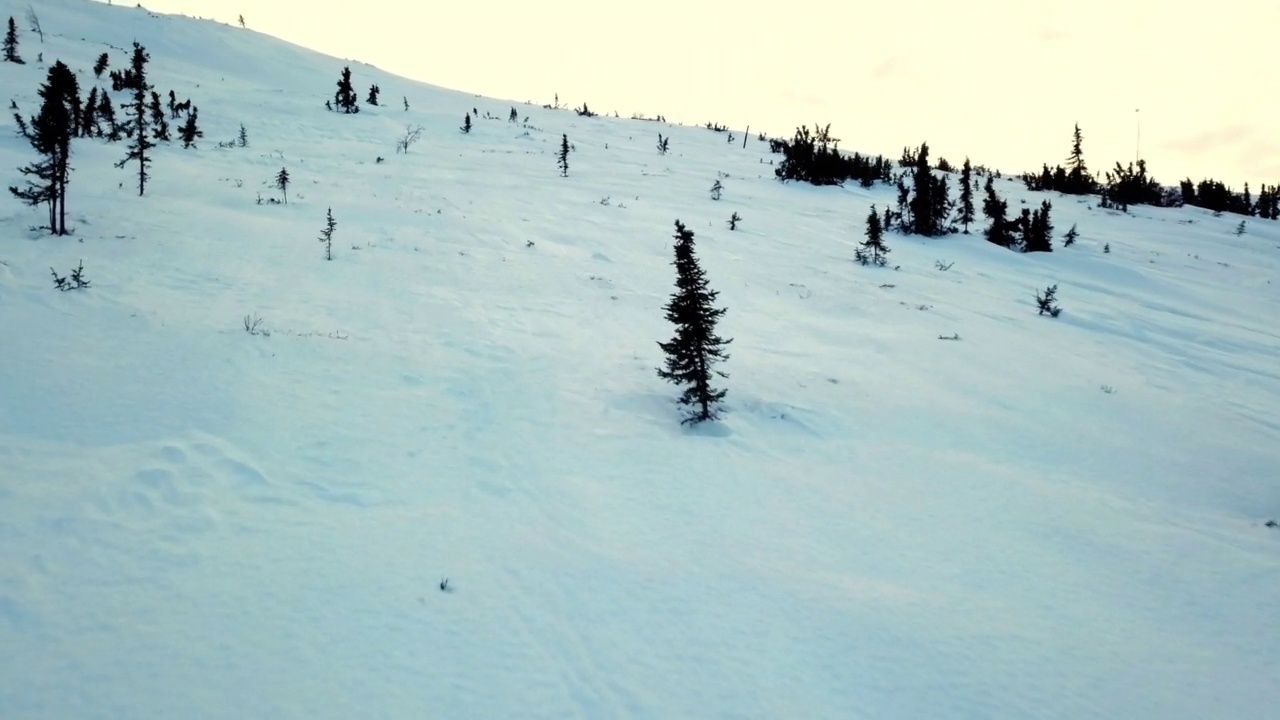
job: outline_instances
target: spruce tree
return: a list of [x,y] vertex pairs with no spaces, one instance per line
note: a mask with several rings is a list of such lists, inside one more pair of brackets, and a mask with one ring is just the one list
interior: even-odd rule
[[975,220],[975,210],[973,202],[972,171],[970,161],[967,156],[961,173],[960,215],[959,220],[964,227],[963,233],[969,234],[969,225]]
[[327,209],[326,225],[321,234],[319,241],[325,245],[326,254],[325,258],[328,262],[332,260],[332,239],[334,230],[336,227],[336,223],[332,215],[331,207]]
[[558,165],[561,171],[561,177],[567,177],[568,171],[568,155],[570,150],[569,143],[567,139],[567,134],[562,134],[562,141],[560,150],[558,154]]
[[1073,224],[1064,237],[1063,247],[1069,247],[1074,244],[1078,236],[1078,232],[1076,224]]
[[91,90],[85,102],[81,113],[80,128],[79,135],[83,137],[97,137],[102,135],[98,120],[98,109],[99,103],[98,88],[94,86]]
[[911,231],[919,235],[933,236],[938,234],[935,216],[935,205],[933,195],[935,186],[928,160],[928,144],[923,142],[916,156],[913,177],[914,196],[909,205],[912,217]]
[[102,74],[107,68],[109,65],[109,58],[108,53],[103,52],[98,57],[93,67],[93,71],[95,78],[100,79]]
[[685,389],[677,402],[688,409],[681,424],[695,424],[719,418],[719,405],[728,391],[712,387],[713,374],[726,379],[727,374],[712,369],[715,364],[729,359],[724,347],[733,340],[720,338],[714,330],[725,309],[713,307],[718,293],[709,289],[706,277],[696,258],[694,244],[694,233],[677,220],[675,240],[676,290],[665,307],[666,319],[677,327],[671,341],[657,343],[666,355],[665,367],[657,370],[658,376]]
[[[1043,201],[1041,207],[1032,212],[1025,233],[1022,248],[1022,252],[1052,252],[1051,236],[1053,228],[1050,219],[1051,204],[1047,201]],[[1024,209],[1024,215],[1028,212]]]
[[1069,167],[1066,177],[1066,186],[1059,189],[1068,194],[1087,194],[1093,190],[1094,182],[1083,159],[1082,144],[1082,133],[1078,123],[1074,125],[1072,149],[1068,159]]
[[62,61],[57,61],[48,71],[46,83],[37,91],[42,100],[40,114],[31,120],[26,139],[42,158],[18,170],[28,178],[26,188],[9,187],[11,194],[29,205],[47,204],[49,216],[49,227],[52,234],[66,234],[65,211],[66,190],[70,171],[69,161],[71,139],[76,133],[76,122],[72,111],[73,101],[79,101],[79,88],[74,74]]
[[107,126],[106,136],[109,142],[114,142],[121,139],[121,128],[118,122],[115,114],[115,110],[108,92],[104,90],[99,95],[99,105],[97,114]]
[[287,188],[290,182],[290,178],[286,168],[282,167],[275,177],[275,187],[281,191],[283,195],[283,200],[284,204],[287,204]]
[[372,106],[379,106],[378,97],[381,89],[374,83],[370,88],[366,103]]
[[358,99],[351,81],[351,72],[349,66],[343,68],[340,79],[337,84],[338,89],[335,94],[333,106],[345,114],[359,113]]
[[161,141],[168,142],[171,140],[167,119],[158,93],[153,90],[150,93],[151,100],[149,108],[150,114],[150,121],[154,139]]
[[3,42],[3,49],[5,61],[18,64],[26,64],[17,53],[18,42],[17,35],[17,27],[14,19],[11,15],[8,22],[8,29]]
[[880,216],[873,205],[866,220],[866,240],[860,244],[855,253],[855,259],[864,266],[871,263],[881,267],[885,266],[887,262],[887,255],[890,251],[883,241],[883,228],[880,221]]
[[192,106],[182,127],[179,132],[183,145],[184,150],[194,147],[196,139],[203,137],[203,132],[199,129],[197,124],[198,116],[198,107]]
[[132,142],[125,158],[116,163],[116,167],[121,168],[134,161],[138,162],[138,184],[140,197],[145,194],[146,181],[149,177],[147,169],[152,160],[148,153],[155,145],[148,133],[149,128],[147,103],[150,86],[147,81],[145,71],[149,56],[143,46],[134,41],[131,68],[121,76],[123,88],[133,92],[132,102],[129,107],[132,115],[129,124]]
[[460,126],[460,130],[465,134],[469,134],[472,128],[472,122],[470,113],[466,113],[464,117],[464,124]]
[[991,222],[986,231],[986,237],[988,241],[1003,247],[1010,247],[1015,243],[1009,231],[1010,224],[1006,217],[1007,211],[1007,203],[998,197],[994,189],[993,177],[988,174],[985,188],[986,196],[983,203],[983,213]]

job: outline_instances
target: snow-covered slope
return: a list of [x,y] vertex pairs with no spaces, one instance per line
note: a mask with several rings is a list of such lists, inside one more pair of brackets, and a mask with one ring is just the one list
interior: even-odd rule
[[[77,142],[68,201],[73,237],[43,235],[41,210],[0,202],[0,718],[34,718],[1232,718],[1272,718],[1280,704],[1280,532],[1263,524],[1279,514],[1280,226],[1202,212],[1137,208],[1127,216],[998,182],[1013,207],[1051,198],[1058,235],[1077,222],[1080,243],[1049,255],[1019,256],[971,237],[888,237],[895,269],[864,269],[851,261],[869,205],[893,202],[891,188],[816,188],[773,181],[767,145],[704,130],[516,105],[522,124],[505,121],[513,104],[422,85],[351,62],[359,92],[378,83],[386,106],[347,116],[324,112],[344,63],[240,28],[75,0],[39,2],[46,40],[21,36],[25,65],[0,65],[0,88],[30,115],[48,63],[61,58],[91,87],[93,58],[107,49],[116,68],[135,38],[150,50],[152,82],[198,105],[206,137],[197,150],[158,148],[147,195],[139,198],[120,143]],[[675,218],[696,231],[700,259],[727,312],[720,329],[732,338],[725,421],[694,430],[680,427],[674,389],[657,379]],[[0,170],[13,185],[33,155],[22,139],[0,132]],[[288,205],[256,203],[282,166],[293,176]],[[58,293],[49,279],[83,261],[90,289]],[[1056,282],[1064,314],[1038,317],[1032,294]],[[331,263],[316,240],[329,207],[338,223]],[[563,132],[574,145],[568,178],[558,177],[554,152]],[[407,123],[425,128],[406,156],[394,151]],[[245,124],[250,147],[219,149]],[[472,107],[482,113],[470,135],[457,130]],[[0,0],[0,10],[21,19],[25,1]],[[657,133],[671,134],[671,154],[657,155]],[[718,203],[706,191],[719,176],[726,190]],[[262,318],[259,334],[245,333],[244,316]]]

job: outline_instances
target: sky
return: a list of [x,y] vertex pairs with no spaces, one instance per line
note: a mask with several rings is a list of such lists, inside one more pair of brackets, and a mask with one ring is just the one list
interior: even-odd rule
[[538,3],[485,0],[437,3],[366,0],[357,4],[327,0],[149,0],[147,9],[235,22],[242,13],[249,28],[336,56],[358,60],[413,79],[496,98],[578,106],[585,101],[596,112],[656,115],[687,123],[712,122],[789,136],[799,124],[829,123],[845,149],[898,156],[904,146],[929,142],[932,155],[1018,172],[1065,160],[1076,121],[1084,131],[1086,160],[1094,171],[1142,156],[1155,177],[1168,186],[1185,177],[1219,179],[1235,187],[1280,184],[1280,102],[1268,81],[1268,45],[1280,19],[1280,4],[1230,0],[1182,5],[1148,0],[1092,0],[1052,1],[812,0],[792,10],[709,0],[651,0],[640,7],[591,0],[544,0]]

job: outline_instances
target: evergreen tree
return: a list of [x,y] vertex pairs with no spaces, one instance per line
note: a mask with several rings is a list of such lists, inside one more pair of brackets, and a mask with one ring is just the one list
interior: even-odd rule
[[319,241],[325,245],[326,253],[325,260],[332,261],[332,239],[334,230],[336,227],[336,223],[332,215],[331,206],[327,211],[326,225],[321,234]]
[[1245,182],[1242,201],[1243,206],[1242,209],[1243,214],[1252,215],[1254,214],[1255,210],[1248,183]]
[[107,130],[106,134],[108,141],[113,142],[120,140],[122,136],[121,128],[116,118],[115,111],[109,93],[104,90],[99,95],[99,105],[97,113],[98,115],[106,125]]
[[197,124],[198,112],[198,107],[193,106],[188,114],[185,122],[179,131],[184,150],[194,147],[196,139],[203,137],[203,132],[199,129]]
[[50,231],[54,234],[66,234],[65,215],[66,189],[71,169],[69,165],[71,139],[76,133],[76,122],[72,112],[73,100],[78,101],[79,89],[74,73],[61,61],[57,61],[48,71],[46,83],[37,91],[42,100],[40,114],[31,120],[29,132],[25,135],[31,145],[42,158],[18,170],[28,178],[26,188],[10,186],[9,190],[13,196],[32,206],[43,203],[47,205]]
[[716,179],[713,185],[710,189],[711,198],[717,201],[721,198],[723,187],[720,179]]
[[973,202],[972,171],[970,160],[967,156],[961,173],[960,215],[959,221],[963,224],[965,234],[969,234],[968,226],[975,220],[975,210]]
[[1006,248],[1014,245],[1014,239],[1010,234],[1010,224],[1007,218],[1007,203],[998,197],[994,188],[993,177],[988,174],[985,186],[986,197],[983,202],[983,213],[990,221],[986,234],[986,239],[990,242]]
[[10,17],[8,23],[8,30],[3,42],[3,49],[5,61],[18,64],[26,64],[17,53],[18,42],[17,35],[17,27],[14,18]]
[[171,89],[168,94],[168,102],[167,104],[170,115],[170,119],[178,119],[181,114],[177,100],[175,91]]
[[1022,248],[1023,252],[1052,252],[1051,236],[1053,228],[1050,219],[1051,204],[1047,201],[1043,201],[1041,207],[1032,212],[1024,239]]
[[109,65],[109,58],[108,53],[103,52],[98,57],[93,67],[93,71],[95,78],[100,79],[102,74],[107,68]]
[[290,182],[290,178],[286,168],[282,167],[275,177],[275,187],[281,191],[283,195],[283,200],[284,204],[287,204],[287,188]]
[[1078,237],[1078,231],[1076,226],[1074,223],[1064,236],[1063,246],[1066,247],[1073,245]]
[[561,171],[561,177],[567,177],[568,171],[568,155],[570,150],[569,143],[567,139],[567,134],[562,134],[562,141],[560,150],[558,154],[558,165]]
[[947,220],[950,215],[952,204],[949,197],[949,187],[948,178],[944,176],[938,177],[930,174],[930,182],[932,186],[931,194],[932,208],[931,206],[932,221],[935,235],[941,235],[955,230],[947,225]]
[[370,88],[366,103],[372,106],[379,106],[378,97],[381,89],[374,83]]
[[472,128],[472,122],[470,113],[467,113],[464,117],[464,123],[459,129],[465,134],[469,134]]
[[1082,144],[1082,132],[1077,122],[1074,127],[1073,134],[1072,149],[1068,159],[1069,169],[1066,174],[1064,186],[1056,188],[1067,194],[1087,194],[1093,192],[1096,188],[1096,184],[1089,172],[1083,157]]
[[237,146],[243,148],[247,147],[249,143],[247,136],[247,131],[245,126],[242,122],[239,126],[239,130],[237,138]]
[[131,68],[121,76],[124,89],[133,91],[133,98],[130,106],[131,114],[130,125],[132,142],[125,158],[116,163],[116,167],[121,168],[134,161],[138,162],[138,184],[140,197],[145,194],[146,180],[150,178],[147,169],[151,162],[151,156],[147,153],[156,146],[149,136],[147,99],[150,86],[146,78],[146,64],[150,59],[144,47],[134,40]]
[[353,114],[359,112],[358,100],[352,84],[350,67],[348,66],[343,68],[340,79],[337,84],[338,89],[335,94],[333,106],[345,114]]
[[678,402],[689,409],[681,424],[694,424],[719,418],[719,405],[728,391],[711,387],[714,374],[727,379],[727,374],[712,369],[715,364],[729,359],[724,347],[733,341],[720,338],[714,328],[726,309],[713,307],[719,293],[709,289],[706,277],[696,258],[694,244],[694,233],[676,220],[675,246],[676,290],[665,307],[666,319],[677,327],[671,341],[657,343],[666,355],[665,367],[657,370],[659,377],[685,388]]
[[168,142],[171,140],[169,127],[159,94],[153,90],[150,93],[151,100],[149,108],[150,114],[150,121],[154,139],[161,141]]
[[887,262],[887,255],[890,251],[883,241],[883,228],[880,221],[880,216],[873,205],[866,220],[866,240],[860,244],[855,253],[855,259],[864,266],[870,263],[883,267]]
[[79,135],[83,137],[96,137],[102,135],[97,116],[99,103],[98,88],[95,86],[90,92],[85,102],[81,113],[80,128]]
[[922,143],[914,159],[915,163],[913,178],[914,197],[910,200],[911,222],[911,231],[919,235],[932,236],[939,234],[935,219],[935,206],[933,194],[935,186],[928,160],[928,143]]

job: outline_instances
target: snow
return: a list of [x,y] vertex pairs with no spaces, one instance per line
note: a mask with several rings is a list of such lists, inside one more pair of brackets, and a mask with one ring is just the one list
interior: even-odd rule
[[[574,113],[425,86],[350,61],[360,95],[377,82],[385,104],[348,117],[323,111],[345,62],[232,26],[75,0],[46,0],[38,8],[47,38],[20,37],[26,65],[0,67],[0,84],[28,115],[49,62],[64,59],[88,91],[93,60],[106,49],[117,68],[135,37],[151,52],[151,82],[198,106],[205,137],[197,150],[158,148],[146,197],[139,198],[120,143],[77,142],[68,199],[70,238],[42,234],[43,209],[0,203],[0,669],[0,718],[705,717],[730,718],[1268,718],[1280,703],[1280,533],[1263,523],[1279,514],[1280,225],[1210,213],[1137,207],[1127,216],[997,181],[1012,210],[1050,198],[1057,237],[1077,222],[1081,240],[1050,255],[1020,256],[964,234],[932,239],[888,234],[891,270],[851,262],[869,205],[893,203],[892,188],[817,188],[774,181],[767,144],[694,128]],[[727,312],[718,329],[730,338],[725,420],[693,429],[680,427],[675,389],[657,379],[675,219],[696,232],[699,257]],[[0,133],[0,160],[12,183],[33,155],[21,138]],[[92,288],[60,294],[49,279],[83,261]],[[282,166],[293,176],[288,205],[256,204]],[[1033,293],[1056,282],[1063,316],[1038,317]],[[330,206],[337,222],[332,263],[316,240]],[[407,156],[394,151],[406,123],[426,128]],[[561,132],[575,145],[566,179],[554,163]],[[502,117],[457,130],[471,108]],[[220,150],[245,123],[251,146]],[[0,0],[0,10],[21,19],[26,2]],[[657,133],[671,136],[671,154],[657,155]],[[245,315],[262,318],[259,335],[244,332]],[[512,105],[531,127],[505,122]],[[721,171],[725,199],[708,196]]]

